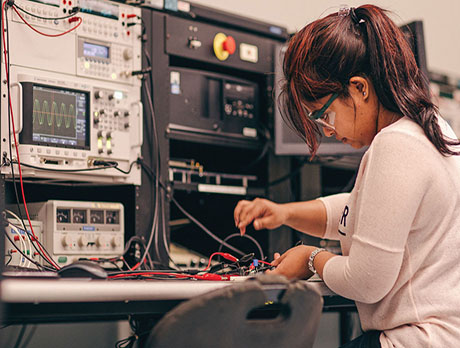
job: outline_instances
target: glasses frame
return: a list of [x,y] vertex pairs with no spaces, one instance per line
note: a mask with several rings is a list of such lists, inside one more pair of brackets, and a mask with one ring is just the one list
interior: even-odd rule
[[309,112],[308,115],[309,118],[320,125],[320,126],[329,128],[330,129],[335,130],[335,127],[320,119],[332,103],[339,95],[338,93],[333,93],[331,97],[328,100],[321,108],[321,109]]

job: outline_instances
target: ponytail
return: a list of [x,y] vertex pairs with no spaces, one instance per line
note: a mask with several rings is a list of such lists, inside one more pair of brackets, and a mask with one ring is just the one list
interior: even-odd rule
[[380,101],[385,108],[399,113],[411,119],[423,129],[426,136],[442,155],[459,155],[460,151],[454,151],[449,147],[460,144],[458,140],[444,138],[437,119],[438,109],[432,102],[427,78],[417,66],[413,53],[401,30],[386,15],[384,10],[372,5],[363,5],[355,10],[356,16],[364,20],[363,26],[366,30],[367,46],[371,71],[370,77]]
[[320,134],[318,127],[307,117],[301,102],[311,102],[331,93],[338,93],[344,97],[348,96],[348,81],[353,76],[364,75],[371,80],[380,102],[386,109],[408,117],[420,126],[429,140],[442,155],[459,155],[460,151],[454,151],[453,146],[460,145],[460,140],[446,138],[440,128],[437,117],[438,109],[432,102],[427,78],[417,66],[413,53],[402,32],[386,14],[385,10],[373,5],[365,5],[332,14],[307,25],[292,38],[285,55],[284,68],[285,83],[282,87],[279,101],[282,114],[291,126],[302,136],[309,146],[313,155],[316,151]]

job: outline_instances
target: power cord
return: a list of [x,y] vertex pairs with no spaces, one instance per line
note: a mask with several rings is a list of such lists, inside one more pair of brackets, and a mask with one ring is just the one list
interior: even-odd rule
[[[255,244],[259,252],[260,256],[260,260],[265,260],[265,256],[263,252],[262,248],[258,242],[255,238],[247,234],[247,233],[243,235],[240,235],[240,233],[235,233],[227,236],[224,240],[226,242],[230,239],[237,237],[243,238],[247,238],[248,239]],[[223,245],[221,244],[219,247],[218,251],[219,253],[222,249]]]
[[18,8],[25,13],[32,15],[24,10],[19,8],[12,0],[4,1],[4,4],[8,4],[16,13],[25,24],[31,29],[35,32],[43,36],[50,37],[59,37],[67,34],[77,29],[81,25],[82,21],[82,17],[76,17],[73,12],[70,16],[59,18],[51,18],[41,17],[33,15],[34,17],[40,18],[42,19],[49,20],[68,19],[69,23],[72,23],[78,20],[78,24],[64,32],[56,34],[50,34],[44,33],[38,30],[25,20],[23,16],[19,13]]
[[42,265],[28,257],[20,248],[18,248],[14,242],[10,237],[6,231],[4,231],[4,233],[6,237],[10,242],[23,257],[29,261],[34,264],[39,268],[41,268],[48,271],[56,271],[56,269],[55,268],[51,268]]
[[[181,212],[186,216],[201,229],[212,238],[218,242],[236,253],[240,255],[244,255],[245,253],[238,249],[232,246],[223,240],[213,233],[208,229],[200,222],[188,212],[182,206],[173,196],[167,195],[168,200],[174,203]],[[140,161],[141,168],[145,170],[149,175],[154,176],[153,171],[142,161]],[[160,181],[160,187],[168,194],[168,190],[164,184]]]
[[[130,163],[128,170],[124,170],[118,167],[119,163],[115,161],[110,161],[96,160],[92,163],[97,167],[87,168],[68,169],[48,168],[40,167],[22,162],[21,163],[22,166],[34,169],[43,171],[62,172],[66,173],[94,171],[110,169],[112,168],[122,173],[127,175],[131,172],[133,167],[137,162],[137,160]],[[5,157],[4,155],[3,164],[4,166],[8,165],[17,164],[17,160],[12,160],[5,162]]]
[[[4,50],[7,46],[9,49],[9,31],[8,29],[5,38],[5,22],[8,27],[7,9],[6,11],[7,0],[2,5],[2,12],[4,15],[4,19],[2,22],[2,35],[3,47],[5,70],[6,75],[7,79],[8,93],[8,114],[7,116],[11,125],[10,134],[13,134],[16,152],[20,183],[21,191],[25,210],[27,218],[30,228],[31,232],[36,240],[38,239],[34,232],[27,207],[23,183],[22,172],[20,160],[19,156],[18,143],[16,133],[12,108],[12,103],[10,91],[10,77],[9,73],[10,69],[9,56],[9,50]],[[61,269],[51,258],[47,259],[56,269]],[[9,3],[14,4],[13,0],[10,0]],[[10,153],[11,151],[11,145],[10,147]],[[40,250],[41,248],[40,244],[39,246]]]

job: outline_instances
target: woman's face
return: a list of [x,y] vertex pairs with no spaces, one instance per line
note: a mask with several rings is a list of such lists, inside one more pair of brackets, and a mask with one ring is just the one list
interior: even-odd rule
[[[334,126],[334,130],[329,128],[323,127],[324,134],[328,137],[334,136],[338,140],[355,148],[360,148],[370,145],[377,131],[378,103],[373,92],[369,97],[369,90],[363,91],[361,87],[350,84],[349,90],[351,95],[345,99],[340,98],[335,99],[326,111],[331,111],[335,112]],[[329,99],[331,95],[328,95],[311,104],[314,111],[320,109]]]

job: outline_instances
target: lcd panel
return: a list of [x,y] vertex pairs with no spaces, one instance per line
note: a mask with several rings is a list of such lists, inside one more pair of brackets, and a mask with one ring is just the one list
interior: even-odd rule
[[89,93],[87,92],[37,85],[32,85],[32,99],[28,99],[32,105],[32,117],[28,119],[32,124],[32,143],[43,145],[84,149],[89,149]]
[[80,12],[88,13],[90,14],[118,20],[119,16],[119,6],[108,2],[97,0],[80,0],[79,3],[80,8]]
[[109,47],[108,46],[100,45],[92,43],[87,42],[83,42],[83,54],[85,57],[96,58],[102,58],[109,59],[110,51]]

